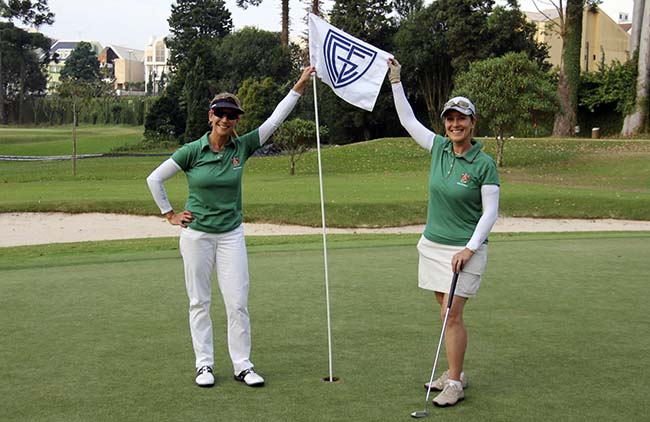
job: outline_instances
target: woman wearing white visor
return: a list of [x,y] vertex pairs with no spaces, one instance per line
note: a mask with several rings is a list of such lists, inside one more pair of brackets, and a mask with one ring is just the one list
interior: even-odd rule
[[[219,94],[211,101],[206,116],[212,129],[196,141],[184,145],[150,174],[147,182],[157,205],[170,223],[181,226],[180,249],[184,264],[186,289],[189,300],[189,318],[196,370],[195,383],[202,387],[211,387],[215,383],[212,321],[210,314],[212,273],[216,269],[218,285],[224,301],[227,317],[228,346],[236,380],[251,386],[262,386],[265,380],[256,372],[250,359],[251,337],[248,303],[249,275],[242,212],[242,177],[246,160],[268,140],[293,109],[315,70],[312,66],[305,68],[300,78],[272,114],[259,128],[240,136],[234,132],[240,117],[244,112],[237,97],[228,93]],[[176,213],[168,201],[163,182],[181,171],[186,174],[188,185],[188,197],[183,211]]]

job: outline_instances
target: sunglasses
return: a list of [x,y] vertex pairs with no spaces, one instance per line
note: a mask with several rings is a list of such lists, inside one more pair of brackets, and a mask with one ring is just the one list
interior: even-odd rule
[[449,107],[458,106],[467,109],[471,109],[471,107],[469,103],[463,100],[455,100],[453,99],[448,101],[448,102],[444,104],[443,109]]
[[213,112],[216,117],[221,118],[226,118],[229,120],[236,120],[240,117],[238,113],[226,111],[222,109],[212,109]]

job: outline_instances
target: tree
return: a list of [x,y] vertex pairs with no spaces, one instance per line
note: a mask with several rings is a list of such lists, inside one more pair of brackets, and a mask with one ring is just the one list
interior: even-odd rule
[[60,96],[71,100],[73,117],[72,134],[72,174],[76,177],[77,145],[77,139],[76,128],[78,125],[78,116],[81,108],[89,102],[93,98],[109,95],[112,91],[111,86],[99,80],[88,80],[72,76],[62,77],[61,83],[57,86],[57,91]]
[[635,85],[637,73],[637,60],[633,59],[621,64],[617,59],[608,65],[601,61],[598,71],[583,74],[581,81],[579,96],[580,105],[585,107],[592,112],[604,106],[611,105],[613,109],[624,116],[635,110]]
[[397,15],[399,22],[411,16],[422,9],[424,5],[424,0],[393,0],[392,3],[393,8]]
[[[316,125],[314,121],[297,118],[284,123],[274,136],[274,145],[290,157],[290,175],[295,175],[295,168],[296,162],[300,159],[302,154],[310,149],[315,144],[316,138]],[[319,126],[319,133],[322,139],[328,135],[328,129],[323,126]]]
[[636,98],[635,105],[632,111],[625,116],[622,132],[622,135],[629,136],[642,132],[646,132],[650,131],[650,25],[650,0],[635,0],[633,20],[633,25],[632,36],[630,42],[632,52],[638,60],[636,87]]
[[0,16],[11,21],[15,19],[20,21],[27,25],[31,25],[38,27],[44,24],[52,24],[54,21],[54,14],[50,12],[47,0],[37,0],[33,1],[29,0],[0,0]]
[[109,95],[112,91],[111,87],[100,79],[99,66],[96,54],[89,43],[85,42],[79,42],[66,61],[61,73],[61,81],[57,88],[57,93],[62,97],[71,99],[73,117],[72,138],[72,154],[73,176],[76,176],[76,148],[77,144],[76,129],[78,125],[78,115],[82,107],[85,105],[93,98]]
[[164,142],[168,142],[181,136],[185,132],[186,117],[176,97],[172,97],[166,92],[162,91],[162,95],[158,97],[145,117],[144,127],[146,140],[152,142],[160,141]]
[[415,104],[421,99],[425,103],[431,125],[437,131],[442,131],[442,126],[438,117],[453,88],[453,75],[466,68],[470,61],[486,57],[486,46],[489,42],[487,20],[493,0],[438,0],[402,22],[395,37],[396,55],[403,65],[404,73],[403,81],[405,85],[417,85],[419,96],[415,98]]
[[200,56],[198,57],[192,70],[187,75],[184,87],[184,96],[187,113],[187,118],[185,128],[185,140],[189,141],[197,139],[207,131],[209,105],[211,97],[208,83],[205,76],[204,68],[204,64]]
[[0,78],[3,82],[2,95],[2,102],[17,103],[16,113],[18,122],[22,122],[24,107],[24,100],[26,95],[42,94],[46,87],[46,78],[43,70],[50,54],[46,54],[39,60],[40,52],[49,51],[51,44],[51,40],[39,33],[30,33],[7,22],[0,22],[0,34],[3,65]]
[[[6,19],[10,23],[16,20],[21,22],[26,25],[31,25],[37,28],[44,24],[51,24],[54,20],[54,14],[50,12],[47,4],[47,0],[38,0],[34,1],[26,0],[0,0],[0,18]],[[16,49],[16,46],[3,40],[4,32],[0,30],[0,124],[6,124],[5,100],[6,88],[6,83],[4,76],[3,63],[4,65],[3,52],[6,49]],[[24,81],[20,85],[24,85]]]
[[214,56],[220,58],[219,66],[220,74],[217,80],[220,91],[234,92],[238,90],[245,79],[251,77],[259,79],[270,77],[282,84],[292,78],[293,63],[291,50],[281,47],[279,34],[250,27],[246,27],[225,37],[219,45],[214,46]]
[[331,24],[358,38],[377,47],[388,50],[392,47],[392,37],[395,32],[395,22],[390,16],[393,10],[390,0],[349,0],[347,1],[336,1],[331,11]]
[[553,135],[559,137],[573,136],[577,120],[578,92],[580,82],[580,56],[582,40],[582,20],[585,4],[588,3],[595,7],[599,0],[567,0],[565,8],[562,0],[547,0],[542,3],[545,5],[550,4],[555,10],[557,17],[551,16],[545,11],[540,9],[538,2],[534,0],[535,8],[546,18],[551,31],[556,33],[560,37],[562,45],[558,79],[558,95],[560,102],[560,106],[555,116],[554,122]]
[[236,92],[246,113],[242,117],[242,119],[238,126],[238,131],[245,133],[258,127],[271,115],[277,105],[286,94],[284,87],[277,84],[271,77],[267,77],[260,80],[254,77],[250,77],[243,81],[241,88]]
[[[223,0],[177,0],[172,6],[168,20],[171,36],[165,40],[170,50],[170,64],[174,70],[164,91],[163,87],[168,75],[162,75],[158,88],[159,92],[164,92],[163,96],[156,104],[161,103],[158,112],[173,112],[175,115],[152,115],[155,107],[150,110],[145,119],[148,123],[159,122],[164,123],[161,128],[145,126],[145,137],[148,142],[167,141],[172,134],[182,137],[182,132],[178,133],[179,129],[185,130],[186,118],[190,120],[192,126],[186,140],[195,135],[196,127],[198,108],[202,109],[202,121],[206,122],[206,105],[215,89],[215,79],[223,70],[220,62],[214,55],[214,45],[220,43],[221,39],[230,33],[233,27],[230,13]],[[200,71],[203,75],[202,86],[207,89],[193,99],[188,96],[188,92],[196,92],[196,65],[198,59],[205,65]],[[204,101],[199,108],[197,104]]]
[[320,17],[323,17],[322,8],[322,6],[323,0],[302,0],[310,6],[306,9],[311,13],[314,14]]
[[[281,45],[285,47],[289,47],[289,33],[290,27],[289,10],[290,12],[289,4],[289,0],[281,0],[281,30],[280,35]],[[237,0],[236,5],[245,9],[250,5],[255,6],[261,4],[262,0]]]
[[99,61],[96,53],[90,43],[82,41],[77,44],[66,61],[60,75],[62,79],[71,79],[75,81],[96,82],[100,80]]
[[585,0],[567,0],[566,11],[564,18],[563,30],[561,36],[563,41],[558,79],[558,96],[560,100],[560,107],[555,116],[553,135],[557,137],[573,136],[577,121],[578,89],[580,82],[580,56],[582,36],[582,19]]
[[557,99],[554,85],[548,73],[543,71],[537,63],[529,59],[525,53],[508,53],[502,57],[483,60],[470,64],[469,70],[458,75],[454,95],[463,95],[471,99],[476,105],[479,122],[488,126],[497,140],[497,166],[503,166],[503,152],[505,138],[533,124],[540,115],[552,113],[556,109]]
[[499,57],[508,52],[525,52],[528,57],[536,62],[545,70],[549,70],[551,67],[546,61],[548,57],[548,45],[536,42],[536,38],[537,28],[535,24],[526,18],[525,14],[520,10],[517,0],[507,0],[507,6],[495,6],[487,19],[487,51],[489,57]]
[[193,67],[197,57],[186,57],[188,53],[196,43],[210,43],[222,38],[231,32],[233,28],[231,15],[223,0],[178,0],[172,5],[171,14],[168,20],[171,36],[165,40],[170,51],[170,65],[178,70],[186,64],[188,68]]

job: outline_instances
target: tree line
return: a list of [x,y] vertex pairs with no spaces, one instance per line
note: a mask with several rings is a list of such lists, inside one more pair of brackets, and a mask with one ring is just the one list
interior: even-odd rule
[[[626,63],[602,64],[597,72],[581,75],[579,65],[581,16],[585,6],[597,7],[597,1],[568,0],[566,8],[559,7],[562,18],[557,30],[563,38],[563,65],[554,70],[547,64],[548,47],[535,41],[536,27],[522,13],[516,0],[500,6],[493,0],[437,0],[426,6],[422,0],[336,0],[327,16],[331,24],[392,54],[403,64],[402,82],[418,117],[440,133],[442,129],[439,114],[446,99],[458,92],[474,98],[480,112],[479,134],[504,139],[510,135],[543,136],[573,136],[575,126],[589,127],[594,119],[606,119],[605,131],[611,134],[620,133],[625,115],[641,114],[630,133],[648,131],[647,81],[642,84],[641,61],[647,62],[648,42],[642,33],[650,18],[637,24],[637,48],[633,59]],[[140,105],[112,98],[111,90],[96,81],[102,78],[81,42],[63,67],[59,104],[74,110],[75,119],[107,121],[135,106],[126,124],[143,117],[147,142],[165,141],[186,142],[196,139],[207,130],[207,106],[215,93],[225,91],[237,93],[247,111],[240,124],[241,132],[257,127],[292,86],[309,54],[288,40],[288,1],[282,0],[282,32],[276,33],[249,27],[234,32],[231,14],[223,0],[178,0],[172,5],[168,20],[171,34],[166,40],[171,53],[169,64],[173,70],[163,94]],[[49,51],[47,38],[34,35],[17,48],[20,29],[13,25],[13,20],[36,25],[50,24],[54,18],[47,8],[47,1],[0,0],[4,22],[0,22],[0,117],[6,123],[7,103],[15,109],[27,110],[25,98],[43,97],[45,78],[42,71],[47,55],[38,57],[36,51]],[[325,85],[318,85],[320,122],[327,126],[328,142],[340,144],[404,134],[393,107],[389,83],[385,82],[372,114],[342,102]],[[311,97],[303,99],[293,116],[307,122],[314,119]],[[321,1],[304,0],[306,9],[322,16]],[[645,16],[645,0],[635,0],[635,15]],[[256,7],[262,0],[238,0],[239,7]]]

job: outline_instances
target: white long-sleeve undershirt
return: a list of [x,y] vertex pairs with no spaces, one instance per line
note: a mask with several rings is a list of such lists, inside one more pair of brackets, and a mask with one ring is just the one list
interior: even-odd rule
[[172,158],[169,158],[160,165],[147,177],[146,181],[154,199],[162,214],[165,214],[173,210],[173,209],[168,199],[164,185],[164,181],[172,177],[182,170]]
[[401,83],[397,83],[395,84],[391,84],[394,100],[395,107],[397,111],[400,122],[410,135],[420,146],[428,151],[431,151],[434,141],[435,133],[420,123],[417,119],[406,97],[403,87]]
[[292,111],[300,98],[300,94],[292,89],[277,106],[269,118],[265,121],[262,124],[259,128],[260,145],[263,145],[280,126]]
[[[175,175],[182,170],[174,160],[169,158],[159,166],[147,177],[146,181],[154,199],[162,214],[165,214],[173,210],[166,193],[164,182]],[[277,106],[269,118],[260,125],[259,132],[260,145],[263,145],[280,126],[292,111],[301,95],[292,89]]]
[[486,240],[498,217],[499,197],[500,189],[498,185],[481,185],[481,195],[483,211],[481,216],[475,228],[472,236],[466,246],[473,251],[477,250]]

